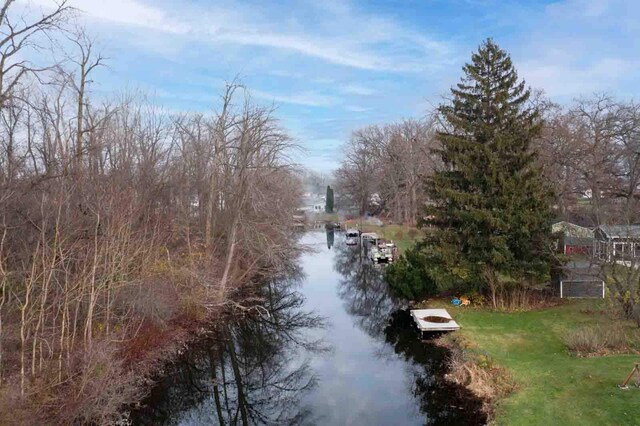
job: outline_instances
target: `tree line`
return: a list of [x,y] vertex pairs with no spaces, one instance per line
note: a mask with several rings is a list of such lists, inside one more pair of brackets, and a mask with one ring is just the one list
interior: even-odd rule
[[386,125],[373,125],[354,131],[346,146],[342,162],[336,173],[336,186],[344,207],[351,206],[362,215],[369,213],[385,213],[395,221],[416,224],[419,210],[427,198],[422,182],[428,176],[437,168],[438,160],[431,150],[435,147],[436,122],[432,119],[408,119],[400,122]]
[[590,226],[615,223],[623,224],[638,222],[638,202],[640,195],[640,105],[632,100],[619,100],[608,94],[596,94],[579,98],[568,105],[562,106],[541,100],[539,106],[543,123],[541,134],[534,143],[544,175],[555,191],[556,217]]
[[[290,218],[301,192],[297,173],[288,157],[295,144],[275,118],[273,108],[254,104],[249,91],[236,80],[226,85],[212,113],[168,113],[142,93],[127,92],[100,99],[90,91],[98,70],[106,63],[91,36],[77,27],[76,12],[63,1],[49,13],[27,10],[13,0],[3,0],[0,10],[0,261],[0,423],[106,423],[118,420],[124,405],[141,397],[144,375],[178,347],[191,325],[211,317],[236,300],[244,284],[281,266],[291,247]],[[25,59],[47,48],[64,53],[63,60],[34,64]]]
[[[608,94],[595,94],[578,98],[566,105],[557,104],[546,98],[542,92],[534,92],[528,102],[540,115],[540,132],[530,141],[536,162],[554,193],[554,217],[558,220],[567,220],[586,226],[614,223],[634,223],[640,220],[638,205],[640,198],[640,105],[632,100],[620,100]],[[335,174],[338,193],[345,207],[349,207],[361,214],[383,214],[396,222],[417,224],[423,206],[430,201],[424,182],[443,167],[442,158],[437,152],[441,145],[438,134],[448,127],[439,111],[435,111],[420,119],[406,119],[397,123],[368,126],[354,131],[344,148],[344,156]],[[378,196],[380,201],[372,203]]]

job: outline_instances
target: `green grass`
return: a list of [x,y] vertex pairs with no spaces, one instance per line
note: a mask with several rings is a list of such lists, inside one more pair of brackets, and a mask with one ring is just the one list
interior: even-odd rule
[[495,364],[506,367],[517,384],[518,390],[497,403],[495,423],[501,425],[640,425],[640,389],[633,387],[624,391],[617,388],[631,370],[634,362],[640,361],[640,355],[613,355],[604,357],[578,358],[570,354],[564,345],[564,338],[571,329],[610,321],[603,313],[586,313],[585,308],[593,308],[597,301],[580,301],[533,312],[500,313],[478,308],[454,308],[449,311],[463,327],[460,332],[464,338],[478,346],[477,350],[486,352]]
[[337,213],[316,212],[318,213],[313,213],[314,217],[314,219],[318,221],[333,222],[339,222],[339,217]]

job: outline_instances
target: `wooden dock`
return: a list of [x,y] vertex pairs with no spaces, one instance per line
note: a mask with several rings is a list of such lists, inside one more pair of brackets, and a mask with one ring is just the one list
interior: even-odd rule
[[[411,314],[418,328],[422,332],[454,331],[460,329],[460,327],[458,323],[454,321],[446,309],[418,309],[416,310],[411,310]],[[449,319],[449,322],[431,322],[424,319],[428,317],[440,317]]]

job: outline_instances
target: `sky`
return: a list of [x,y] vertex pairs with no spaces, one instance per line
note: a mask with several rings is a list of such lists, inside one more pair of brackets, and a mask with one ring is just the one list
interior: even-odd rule
[[[437,105],[462,75],[461,68],[484,38],[491,37],[510,53],[520,76],[534,89],[542,89],[555,102],[567,103],[576,98],[606,91],[622,99],[637,99],[640,94],[640,0],[563,0],[553,1],[519,0],[281,0],[277,1],[183,0],[68,0],[71,5],[82,11],[79,19],[97,43],[109,66],[100,70],[90,90],[99,95],[130,88],[145,90],[170,111],[215,111],[224,83],[238,77],[258,103],[277,106],[276,116],[304,150],[295,160],[313,170],[326,173],[338,168],[343,146],[353,130],[366,125],[388,123],[396,120],[423,116]],[[47,9],[55,0],[21,0],[27,7]]]

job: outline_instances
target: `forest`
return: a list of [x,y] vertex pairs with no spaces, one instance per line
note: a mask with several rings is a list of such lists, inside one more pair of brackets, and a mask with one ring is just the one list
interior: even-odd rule
[[272,107],[256,104],[240,81],[229,82],[223,92],[212,96],[212,113],[169,113],[144,92],[133,90],[94,96],[95,74],[109,64],[87,32],[77,25],[77,11],[63,2],[49,13],[21,15],[20,3],[4,0],[0,12],[2,35],[0,42],[0,424],[34,423],[69,424],[85,423],[104,424],[118,419],[124,406],[141,398],[146,377],[181,347],[204,322],[214,320],[223,310],[244,308],[236,302],[252,281],[281,268],[293,241],[288,222],[300,195],[298,174],[288,156],[297,147],[278,122]]

